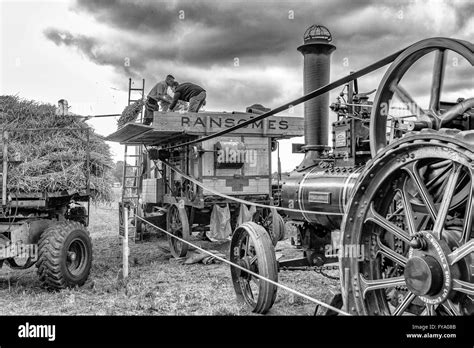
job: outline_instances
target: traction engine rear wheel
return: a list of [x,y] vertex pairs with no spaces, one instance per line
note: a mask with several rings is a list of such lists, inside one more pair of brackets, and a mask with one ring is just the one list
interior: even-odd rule
[[[357,183],[342,227],[343,235],[341,266],[342,284],[349,301],[348,305],[350,312],[364,315],[401,315],[409,313],[419,315],[474,315],[474,234],[473,230],[474,166],[474,131],[462,132],[451,130],[426,130],[408,135],[402,140],[390,145],[375,157]],[[347,254],[348,249],[352,251],[352,255]]]
[[92,244],[87,230],[81,223],[73,221],[66,221],[54,225],[46,229],[42,234],[39,241],[39,256],[36,264],[39,277],[41,282],[47,287],[53,289],[60,289],[77,286],[82,286],[86,281],[89,275],[92,262]]
[[[277,282],[278,280],[277,264],[273,245],[269,235],[263,227],[253,222],[246,222],[238,227],[233,234],[231,245],[230,261],[239,265],[255,273]],[[242,270],[231,266],[231,274],[234,287],[238,300],[247,304],[254,313],[265,314],[272,306],[275,300],[277,292],[277,287]]]

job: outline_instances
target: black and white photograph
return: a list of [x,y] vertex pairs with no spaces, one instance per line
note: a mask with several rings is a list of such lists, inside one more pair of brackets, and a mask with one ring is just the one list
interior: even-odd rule
[[66,345],[158,345],[273,344],[395,344],[468,346],[474,345],[474,14],[474,3],[470,0],[38,0],[0,0],[0,347]]

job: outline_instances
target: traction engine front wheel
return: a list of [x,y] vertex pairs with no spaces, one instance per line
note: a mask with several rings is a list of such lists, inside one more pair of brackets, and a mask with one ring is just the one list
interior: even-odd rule
[[[279,280],[274,248],[270,236],[264,228],[254,222],[246,222],[238,227],[234,232],[231,243],[230,261],[254,273],[258,274],[275,282]],[[274,285],[238,268],[231,266],[231,274],[233,283],[237,298],[241,302],[245,302],[251,309],[254,313],[265,314],[271,308],[275,300],[278,288]]]

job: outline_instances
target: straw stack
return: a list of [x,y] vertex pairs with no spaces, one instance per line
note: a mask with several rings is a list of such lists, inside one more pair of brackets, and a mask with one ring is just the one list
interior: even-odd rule
[[[56,106],[6,95],[0,97],[0,124],[3,130],[7,130],[9,135],[8,146],[9,166],[8,177],[8,191],[21,193],[75,191],[80,192],[85,190],[87,179],[87,150],[89,146],[90,152],[90,160],[89,164],[92,198],[96,201],[111,201],[111,184],[114,180],[111,174],[111,169],[113,165],[109,147],[105,142],[103,137],[97,134],[77,116],[56,116]],[[89,144],[87,146],[87,133],[85,129],[89,129]],[[0,160],[3,160],[1,152]]]

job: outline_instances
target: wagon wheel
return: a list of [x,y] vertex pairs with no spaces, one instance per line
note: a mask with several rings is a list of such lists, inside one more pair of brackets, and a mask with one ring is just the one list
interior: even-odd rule
[[273,245],[276,246],[277,242],[283,240],[285,233],[285,224],[283,218],[278,213],[275,208],[270,209],[264,208],[265,209],[257,210],[252,219],[255,222],[265,228],[265,229],[269,234],[271,238]]
[[[278,281],[277,264],[274,249],[270,237],[263,227],[253,222],[246,222],[238,227],[235,231],[232,238],[231,245],[230,261],[239,265],[253,272],[277,282]],[[277,291],[277,287],[250,274],[235,267],[231,267],[231,273],[235,291],[239,301],[243,301],[250,307],[253,312],[263,314],[267,312],[272,306],[275,300]]]
[[348,307],[352,312],[364,315],[401,315],[409,313],[420,315],[474,315],[474,237],[473,229],[474,181],[474,132],[446,131],[426,131],[408,135],[403,140],[390,145],[376,157],[356,185],[343,226],[343,250],[359,251],[356,255],[343,255],[341,262],[343,278],[341,283],[348,297]]
[[[189,240],[190,234],[190,228],[188,219],[186,211],[184,207],[181,207],[176,203],[170,205],[167,215],[167,231],[180,238],[185,240]],[[186,256],[188,249],[188,245],[168,235],[168,242],[169,240],[171,254],[176,258],[178,258]]]
[[[386,72],[380,84],[375,97],[372,109],[370,125],[370,144],[373,157],[395,138],[400,138],[404,133],[425,128],[437,129],[444,128],[452,128],[452,121],[470,107],[474,107],[474,98],[468,99],[445,110],[440,110],[440,102],[445,71],[447,55],[449,51],[456,53],[465,58],[473,67],[474,63],[474,45],[465,41],[443,38],[433,38],[421,41],[411,46],[399,55]],[[432,75],[432,81],[429,93],[430,97],[428,107],[423,109],[417,100],[403,86],[403,78],[407,72],[416,62],[430,53],[435,54]],[[406,114],[394,118],[391,114],[395,95],[407,108]]]

